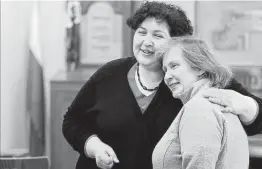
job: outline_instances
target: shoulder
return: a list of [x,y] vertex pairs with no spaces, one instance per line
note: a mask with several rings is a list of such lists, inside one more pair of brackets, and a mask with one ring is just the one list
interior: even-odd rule
[[193,98],[188,102],[184,106],[183,110],[183,114],[180,121],[179,131],[184,134],[184,136],[188,134],[186,133],[190,133],[194,132],[194,136],[197,136],[194,138],[198,139],[198,137],[210,138],[211,137],[222,138],[224,129],[225,118],[223,118],[223,115],[219,108],[215,105],[209,102],[208,100],[201,96],[198,96]]
[[187,112],[191,112],[189,113],[193,112],[192,113],[197,111],[198,112],[204,112],[200,114],[206,113],[210,111],[214,108],[210,102],[200,94],[198,94],[192,98],[184,105],[186,113]]
[[92,79],[94,81],[99,81],[104,78],[109,76],[116,75],[123,73],[126,73],[132,66],[136,61],[134,57],[129,57],[127,58],[122,58],[110,61],[111,62],[108,62],[101,67],[92,75],[90,79]]
[[210,102],[200,94],[198,94],[198,95],[192,98],[188,103],[184,105],[184,112],[183,117],[184,119],[195,120],[193,121],[198,120],[199,123],[203,122],[203,123],[207,122],[210,124],[220,125],[219,126],[223,123],[223,115],[221,111],[220,110],[219,106]]

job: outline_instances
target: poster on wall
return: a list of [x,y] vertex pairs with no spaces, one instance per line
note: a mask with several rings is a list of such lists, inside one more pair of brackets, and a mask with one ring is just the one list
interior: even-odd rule
[[[131,40],[131,31],[125,27],[124,23],[125,19],[125,16],[130,16],[131,8],[129,2],[105,1],[86,1],[84,5],[87,5],[85,14],[82,21],[81,26],[81,52],[80,63],[83,65],[101,65],[111,60],[120,58],[124,56],[126,57],[130,55],[126,49],[125,51],[126,46],[130,48]],[[129,31],[128,33],[125,31]]]
[[[195,34],[207,42],[215,54],[215,56],[222,64],[227,65],[231,68],[235,79],[242,84],[244,88],[256,96],[262,98],[262,46],[261,48],[262,40],[262,1],[196,1],[195,15]],[[259,134],[253,137],[249,137],[249,144],[250,156],[253,157],[261,156],[262,148],[261,142],[262,140],[262,134]]]
[[216,54],[218,59],[223,63],[229,65],[262,65],[262,61],[261,56],[262,50],[261,46],[262,42],[262,1],[255,1],[251,2],[243,1],[197,1],[196,4],[196,34],[200,37],[209,42],[209,43],[213,50]]

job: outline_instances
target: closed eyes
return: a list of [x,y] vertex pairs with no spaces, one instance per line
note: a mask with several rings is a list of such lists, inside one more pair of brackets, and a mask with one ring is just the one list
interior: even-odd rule
[[179,66],[177,63],[172,63],[168,65],[170,66],[170,68],[174,70],[175,69]]
[[154,36],[156,36],[158,38],[164,38],[164,36],[159,34],[155,34]]
[[146,34],[146,31],[138,31],[139,34],[144,35]]

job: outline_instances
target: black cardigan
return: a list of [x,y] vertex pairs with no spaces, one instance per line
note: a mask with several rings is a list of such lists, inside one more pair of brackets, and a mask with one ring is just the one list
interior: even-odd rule
[[[151,158],[154,147],[168,128],[178,113],[182,106],[181,101],[173,98],[163,81],[155,96],[145,112],[142,114],[130,87],[127,78],[127,74],[131,67],[135,64],[136,60],[132,57],[129,58],[124,58],[109,62],[97,71],[86,83],[79,92],[64,116],[63,125],[62,127],[64,136],[68,142],[74,149],[80,153],[76,168],[79,169],[97,169],[96,164],[94,159],[87,158],[84,152],[84,145],[87,138],[93,134],[97,134],[102,141],[112,147],[116,154],[120,162],[114,165],[113,169],[152,169],[152,163]],[[242,94],[247,95],[255,99],[259,105],[259,114],[254,122],[250,125],[244,127],[248,135],[256,134],[262,130],[262,100],[256,97],[247,92],[240,84],[233,80],[232,84],[228,88],[237,91]]]

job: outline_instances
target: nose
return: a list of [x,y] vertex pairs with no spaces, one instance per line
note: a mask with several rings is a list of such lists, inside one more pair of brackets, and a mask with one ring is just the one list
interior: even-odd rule
[[153,46],[154,44],[151,37],[147,36],[146,36],[143,42],[144,45],[147,46]]
[[167,72],[166,71],[164,78],[164,80],[167,85],[171,82],[172,78],[172,76]]

